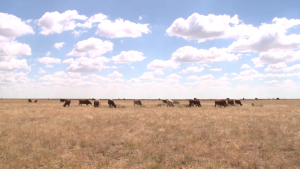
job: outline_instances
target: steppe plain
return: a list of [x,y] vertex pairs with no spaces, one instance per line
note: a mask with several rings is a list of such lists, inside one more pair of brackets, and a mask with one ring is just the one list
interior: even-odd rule
[[63,107],[59,100],[38,100],[38,103],[29,103],[24,99],[1,99],[0,104],[0,169],[19,168],[146,168],[152,169],[159,168],[300,168],[300,100],[242,100],[243,106],[215,108],[213,100],[201,100],[202,108],[187,107],[188,100],[175,100],[180,103],[169,109],[158,100],[141,100],[144,106],[133,106],[133,100],[114,100],[118,108],[109,108],[106,100],[101,100],[101,105],[98,109],[91,106],[78,106],[78,100],[72,100],[70,107]]

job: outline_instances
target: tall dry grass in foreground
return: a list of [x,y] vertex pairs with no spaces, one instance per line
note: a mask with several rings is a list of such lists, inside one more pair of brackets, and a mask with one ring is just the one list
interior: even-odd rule
[[115,100],[116,104],[123,105],[115,109],[108,108],[107,101],[102,101],[99,109],[91,106],[78,106],[78,101],[72,100],[71,106],[64,108],[58,100],[39,100],[37,104],[33,103],[27,103],[27,100],[0,100],[0,168],[94,168],[166,168],[300,168],[300,100],[294,100],[244,101],[242,107],[215,108],[212,101],[201,101],[203,108],[186,108],[187,101],[182,101],[173,108],[157,107],[160,101],[143,101],[144,107],[133,107],[132,101]]

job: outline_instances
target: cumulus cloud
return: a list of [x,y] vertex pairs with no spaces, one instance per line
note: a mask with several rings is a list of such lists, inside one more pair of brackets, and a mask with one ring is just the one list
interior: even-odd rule
[[206,74],[208,75],[198,76],[200,77],[196,76],[190,76],[186,79],[189,80],[201,80],[199,81],[204,80],[214,79],[215,77],[211,74]]
[[257,78],[262,77],[264,76],[257,71],[253,69],[250,69],[243,71],[238,74],[234,73],[236,74],[232,74],[236,76],[233,78],[232,79],[232,80],[236,80],[245,81],[253,80],[253,78]]
[[112,61],[113,60],[115,64],[121,64],[135,62],[141,61],[145,59],[146,57],[142,54],[144,53],[136,51],[130,50],[132,51],[123,51],[118,55],[112,57]]
[[14,40],[17,37],[28,34],[34,34],[34,32],[31,26],[27,25],[25,21],[23,21],[19,18],[13,15],[5,13],[1,13],[0,11],[0,41]]
[[0,42],[0,61],[9,61],[10,59],[14,59],[23,55],[31,55],[31,48],[26,44],[20,43],[13,41],[9,41],[11,42]]
[[243,69],[250,69],[252,67],[247,64],[244,64],[240,67]]
[[92,37],[86,40],[80,41],[76,44],[74,49],[66,55],[71,56],[85,56],[89,55],[89,57],[93,57],[92,58],[100,56],[105,53],[112,50],[113,48],[113,43],[109,41],[103,41],[100,39]]
[[284,70],[287,71],[300,71],[300,64],[297,64],[290,67],[288,67]]
[[142,16],[138,16],[140,17],[137,19],[142,20]]
[[165,61],[156,59],[154,60],[150,63],[147,66],[148,69],[160,69],[162,70],[170,68],[173,69],[177,69],[179,67],[179,63],[176,63],[171,60],[169,60]]
[[153,70],[153,75],[163,75],[165,73],[161,70],[155,70],[154,72]]
[[97,34],[100,36],[103,36],[111,38],[131,37],[134,38],[142,36],[143,32],[145,34],[147,34],[151,32],[148,27],[148,24],[144,24],[134,23],[127,20],[124,21],[123,19],[118,19],[113,22],[109,20],[105,20],[98,24],[98,29],[96,33]]
[[122,77],[123,75],[117,71],[115,71],[110,74],[108,74],[108,77]]
[[279,81],[277,80],[273,80],[269,81],[264,82],[266,83],[279,83]]
[[147,72],[143,73],[143,75],[139,77],[139,79],[146,80],[162,80],[154,77],[160,75],[163,75],[164,74],[162,70],[156,70],[152,72]]
[[206,16],[198,14],[199,13],[194,13],[186,19],[180,18],[176,19],[172,24],[166,31],[169,36],[174,36],[181,37],[187,40],[198,40],[198,42],[205,42],[203,41],[219,38],[234,38],[249,37],[252,32],[256,30],[252,25],[246,25],[241,23],[237,15],[231,17],[228,15],[216,15],[210,14]]
[[47,57],[49,56],[46,57],[38,58],[37,61],[43,64],[46,64],[48,68],[49,67],[51,67],[53,66],[49,64],[57,64],[61,63],[61,60],[57,58]]
[[104,65],[105,62],[110,62],[108,61],[110,60],[105,57],[89,58],[85,57],[81,57],[79,58],[74,60],[73,58],[67,59],[63,61],[63,63],[67,63],[71,65],[67,68],[68,71],[73,72],[97,72],[105,68],[107,68],[109,67]]
[[61,49],[65,43],[66,42],[57,42],[59,43],[55,43],[54,46],[56,49]]
[[41,68],[40,68],[38,73],[42,74],[47,72]]
[[257,67],[263,67],[264,64],[276,64],[282,62],[286,62],[286,63],[290,62],[294,62],[295,61],[300,60],[300,51],[281,51],[277,52],[262,52],[258,55],[260,56],[252,59],[252,60],[254,63],[256,68]]
[[240,55],[239,54],[235,54],[229,53],[227,49],[225,48],[219,49],[214,47],[207,50],[205,49],[198,49],[191,46],[187,46],[177,49],[172,55],[172,56],[171,60],[181,62],[208,62],[225,61],[229,61],[238,60],[238,59]]
[[58,33],[58,34],[64,31],[73,30],[77,27],[76,22],[78,20],[85,20],[88,18],[84,15],[79,15],[77,11],[75,10],[69,10],[62,13],[56,12],[58,11],[52,12],[46,12],[38,21],[38,25],[39,25],[41,29],[40,33],[44,35],[50,35],[48,34]]
[[275,64],[271,64],[267,66],[269,67],[265,68],[265,71],[280,71],[284,70],[287,66],[286,63],[282,62]]
[[182,77],[178,75],[173,73],[174,74],[170,74],[170,75],[166,77],[169,79],[180,79]]
[[214,69],[210,69],[208,70],[215,71],[221,71],[223,69],[221,68],[212,68]]
[[278,18],[274,18],[272,24],[268,24],[264,23],[259,26],[255,32],[254,30],[249,38],[241,38],[231,44],[228,48],[232,51],[245,52],[252,52],[250,51],[259,52],[267,52],[282,51],[300,49],[300,35],[294,34],[286,35],[287,29],[291,28],[297,25],[300,25],[300,19],[294,19]]
[[197,66],[192,66],[190,67],[189,67],[185,69],[184,69],[179,73],[185,73],[198,72],[202,72],[204,69],[204,67],[200,67],[200,68]]
[[9,61],[1,61],[0,64],[0,70],[5,71],[13,71],[19,69],[25,69],[30,70],[30,66],[27,65],[27,60],[25,59],[20,60],[16,59],[12,59]]

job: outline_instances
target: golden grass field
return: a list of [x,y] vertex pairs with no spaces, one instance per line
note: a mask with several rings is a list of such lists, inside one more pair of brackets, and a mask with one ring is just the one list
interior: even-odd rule
[[242,100],[243,106],[228,107],[226,108],[214,107],[214,101],[201,101],[202,108],[193,107],[187,108],[188,100],[179,100],[180,104],[176,104],[174,108],[158,107],[161,101],[157,100],[142,100],[143,107],[133,106],[132,100],[115,100],[118,108],[108,108],[107,100],[101,100],[101,105],[98,109],[91,106],[78,106],[78,100],[72,100],[70,107],[63,107],[59,100],[38,100],[38,103],[27,103],[27,100],[8,100],[2,99],[0,103],[0,169],[36,168],[116,168],[144,168],[148,169],[173,168],[300,168],[300,100]]

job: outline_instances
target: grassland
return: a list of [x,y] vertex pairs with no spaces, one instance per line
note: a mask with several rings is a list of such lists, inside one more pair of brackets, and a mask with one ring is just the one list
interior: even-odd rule
[[133,106],[132,100],[115,100],[118,108],[108,108],[107,101],[101,101],[100,109],[92,106],[78,106],[78,101],[73,99],[70,107],[65,107],[57,100],[40,100],[36,103],[27,103],[27,100],[0,100],[0,169],[17,168],[134,168],[258,168],[300,168],[300,100],[252,100],[242,101],[244,106],[239,106],[224,108],[215,108],[213,101],[201,101],[202,107],[198,108],[194,107],[190,108],[186,107],[187,101],[182,100],[171,109],[165,106],[157,107],[161,102],[157,100],[142,100],[144,107]]

